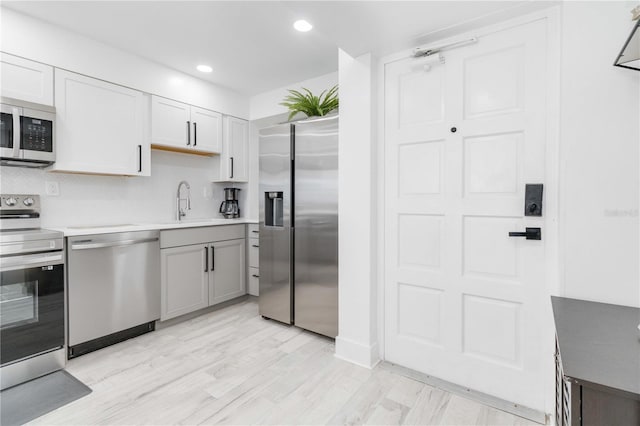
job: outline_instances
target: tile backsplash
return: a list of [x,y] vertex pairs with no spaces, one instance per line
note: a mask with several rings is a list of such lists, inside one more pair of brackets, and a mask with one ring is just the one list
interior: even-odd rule
[[[191,210],[187,212],[187,218],[219,218],[218,208],[223,198],[223,188],[229,184],[211,183],[216,173],[217,162],[213,158],[153,150],[151,160],[151,177],[139,177],[100,176],[49,172],[45,170],[10,167],[0,167],[0,193],[31,193],[40,195],[42,204],[42,227],[50,227],[167,222],[175,219],[176,190],[179,182],[185,179],[191,186]],[[240,204],[243,217],[251,217],[247,210],[248,204],[247,184],[236,184],[240,189]],[[58,182],[59,196],[46,195],[44,182]]]

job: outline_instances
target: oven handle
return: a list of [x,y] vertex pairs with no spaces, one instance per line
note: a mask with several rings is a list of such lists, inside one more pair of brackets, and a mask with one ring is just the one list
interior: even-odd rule
[[20,150],[21,129],[20,120],[20,109],[16,107],[12,107],[13,131],[13,158],[19,158]]
[[0,271],[6,271],[24,269],[35,267],[56,265],[63,264],[63,251],[50,253],[15,256],[11,256],[0,258]]
[[71,247],[72,250],[81,250],[94,249],[114,247],[131,245],[144,243],[155,242],[159,240],[158,236],[153,238],[149,238],[130,240],[123,240],[110,242],[98,243],[92,243],[72,244]]

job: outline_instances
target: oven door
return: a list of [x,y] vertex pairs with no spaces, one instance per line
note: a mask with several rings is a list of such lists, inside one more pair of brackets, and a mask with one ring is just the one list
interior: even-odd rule
[[2,366],[36,355],[63,347],[65,335],[64,328],[64,274],[63,251],[18,256],[11,256],[0,258],[0,342],[0,362]]

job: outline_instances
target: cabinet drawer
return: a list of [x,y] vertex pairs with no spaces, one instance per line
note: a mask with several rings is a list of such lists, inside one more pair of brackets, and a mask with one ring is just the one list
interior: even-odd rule
[[258,238],[259,234],[259,225],[257,224],[248,224],[248,237],[251,238]]
[[207,243],[211,242],[245,238],[245,225],[241,224],[237,225],[230,225],[176,229],[161,231],[160,238],[160,244],[161,248],[173,247]]
[[249,241],[249,266],[254,268],[258,268],[259,266],[259,240],[254,238],[250,238]]
[[249,267],[248,270],[248,294],[255,296],[259,296],[259,268]]

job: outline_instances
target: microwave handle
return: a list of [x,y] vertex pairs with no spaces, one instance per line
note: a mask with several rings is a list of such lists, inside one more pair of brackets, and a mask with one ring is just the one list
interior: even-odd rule
[[19,158],[20,154],[21,127],[20,122],[20,113],[21,115],[20,109],[16,107],[12,107],[13,132],[13,158]]

